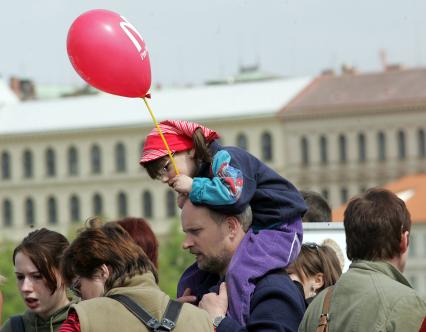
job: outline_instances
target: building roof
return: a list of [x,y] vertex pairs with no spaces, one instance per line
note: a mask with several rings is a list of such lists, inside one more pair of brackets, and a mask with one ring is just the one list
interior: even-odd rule
[[426,105],[426,72],[426,68],[417,68],[415,69],[402,69],[398,70],[372,73],[362,73],[344,74],[339,76],[331,75],[323,75],[312,81],[308,87],[285,107],[281,110],[280,115],[285,117],[321,114],[331,112],[350,112],[362,110],[384,110],[405,107],[422,106]]
[[[422,173],[424,174],[409,175],[402,178],[385,186],[385,188],[393,192],[406,203],[406,205],[411,215],[412,223],[426,223],[426,211],[425,207],[426,197],[426,173]],[[346,208],[346,204],[334,210],[333,211],[332,221],[342,221],[344,211]]]
[[[308,85],[312,78],[308,77],[277,80],[227,85],[203,86],[183,89],[166,89],[152,92],[152,98],[149,103],[158,121],[169,119],[185,119],[192,120],[221,119],[233,117],[254,117],[275,114],[302,90]],[[43,101],[31,101],[0,109],[0,135],[10,135],[22,133],[31,133],[62,130],[70,130],[138,125],[152,125],[152,120],[142,100],[137,98],[127,98],[102,93],[98,95]]]

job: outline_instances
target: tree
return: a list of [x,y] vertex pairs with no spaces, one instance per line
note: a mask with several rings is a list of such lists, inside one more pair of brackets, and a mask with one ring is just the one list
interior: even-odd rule
[[4,304],[3,302],[2,323],[11,316],[17,314],[21,313],[25,311],[25,306],[20,294],[16,285],[16,280],[14,272],[14,268],[12,260],[12,255],[16,244],[9,242],[0,243],[0,274],[4,276],[6,279],[4,283],[0,285],[0,289],[3,295]]
[[184,237],[183,233],[180,230],[180,222],[176,219],[172,225],[166,239],[160,243],[159,258],[159,270],[160,288],[172,298],[176,298],[176,288],[179,279],[185,269],[194,262],[194,257],[189,252],[182,249],[182,244]]

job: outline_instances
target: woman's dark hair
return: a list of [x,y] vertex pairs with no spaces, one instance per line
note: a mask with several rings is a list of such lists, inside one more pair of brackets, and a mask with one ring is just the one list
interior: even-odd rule
[[[13,250],[13,263],[15,266],[15,257],[19,252],[29,257],[40,273],[45,278],[47,287],[49,288],[52,294],[57,290],[58,286],[57,273],[60,268],[60,263],[63,252],[68,247],[69,243],[66,237],[59,233],[42,227],[41,229],[33,231],[27,235],[17,247]],[[60,285],[63,285],[62,279]]]
[[340,277],[342,273],[341,265],[335,252],[333,249],[326,245],[319,245],[315,243],[305,243],[307,244],[302,244],[301,251],[295,261],[287,268],[287,272],[296,274],[299,279],[304,283],[307,277],[312,277],[319,273],[323,273],[323,286],[317,289],[317,293],[330,286],[335,284]]
[[119,225],[125,229],[137,244],[141,247],[148,257],[152,262],[157,269],[158,267],[158,241],[156,237],[148,223],[142,218],[136,218],[128,217],[120,220],[116,221]]
[[[210,153],[208,144],[204,136],[201,128],[197,128],[194,132],[192,136],[193,141],[194,145],[194,162],[198,165],[204,162],[207,163],[211,163],[212,157]],[[148,174],[152,179],[156,179],[161,169],[163,168],[166,161],[169,156],[168,155],[164,156],[164,157],[147,162],[143,163],[142,166],[146,169]]]
[[411,225],[411,220],[409,212],[404,202],[389,190],[378,188],[373,188],[357,196],[350,201],[344,213],[344,225],[346,237],[347,251],[347,255],[350,260],[385,260],[400,256],[401,252],[400,245],[402,233],[406,231],[410,231]]
[[90,219],[85,229],[81,230],[77,237],[65,251],[63,259],[61,263],[61,272],[67,284],[71,284],[73,279],[77,276],[88,278],[93,278],[98,271],[101,265],[106,264],[109,268],[111,273],[105,284],[105,290],[109,291],[118,280],[118,286],[122,286],[127,277],[132,277],[138,273],[142,274],[146,272],[151,271],[158,283],[158,277],[157,272],[153,264],[143,251],[130,236],[129,233],[116,222],[111,222],[103,224],[97,219]]

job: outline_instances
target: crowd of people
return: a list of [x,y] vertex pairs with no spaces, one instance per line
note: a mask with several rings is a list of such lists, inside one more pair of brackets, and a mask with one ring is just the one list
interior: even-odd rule
[[[27,308],[26,312],[12,317],[5,322],[0,331],[61,331],[195,331],[240,332],[251,331],[426,331],[426,304],[415,292],[402,274],[406,263],[411,225],[410,215],[403,201],[386,189],[374,188],[350,200],[344,215],[347,255],[352,262],[348,271],[343,273],[339,253],[325,243],[303,243],[302,222],[331,222],[331,209],[317,193],[298,191],[291,183],[246,151],[235,147],[223,147],[218,142],[219,134],[204,126],[186,121],[165,121],[159,124],[163,137],[155,127],[146,138],[140,161],[151,177],[168,185],[178,192],[178,205],[181,209],[181,226],[185,236],[182,247],[194,255],[195,261],[183,273],[177,285],[176,298],[171,298],[158,287],[158,241],[145,219],[129,217],[104,223],[96,217],[90,218],[71,243],[61,234],[44,228],[33,231],[15,248],[12,259],[18,288]],[[166,149],[163,138],[169,143]]]

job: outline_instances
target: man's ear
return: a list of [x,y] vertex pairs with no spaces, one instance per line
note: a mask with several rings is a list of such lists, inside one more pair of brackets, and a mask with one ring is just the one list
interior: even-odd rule
[[400,249],[400,253],[401,255],[405,253],[408,249],[409,245],[409,233],[408,231],[404,231],[401,236]]
[[226,219],[226,224],[228,228],[229,233],[231,237],[235,238],[237,234],[239,234],[240,229],[242,229],[241,225],[238,219],[234,216],[227,216]]

